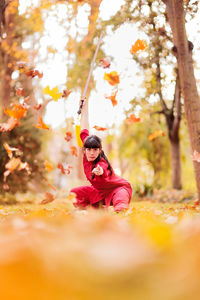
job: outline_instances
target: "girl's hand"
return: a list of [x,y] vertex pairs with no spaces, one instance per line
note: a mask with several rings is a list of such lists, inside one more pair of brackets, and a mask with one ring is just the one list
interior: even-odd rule
[[104,172],[102,167],[98,165],[97,166],[97,167],[92,170],[92,174],[93,173],[98,176],[102,175],[103,173]]

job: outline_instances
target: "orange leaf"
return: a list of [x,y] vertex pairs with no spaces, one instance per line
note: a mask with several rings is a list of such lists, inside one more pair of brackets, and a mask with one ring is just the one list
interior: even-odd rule
[[56,191],[56,188],[52,185],[47,182],[47,185],[52,189]]
[[24,105],[18,103],[14,103],[10,105],[10,108],[5,109],[4,107],[4,113],[8,115],[10,117],[12,117],[18,120],[19,120],[24,117],[25,117],[27,111],[27,107]]
[[131,51],[130,49],[131,54],[135,54],[136,53],[140,50],[143,50],[147,48],[147,46],[148,46],[146,41],[144,40],[137,39],[137,40],[133,46],[132,44]]
[[28,70],[27,72],[26,70],[26,75],[33,78],[37,76],[39,77],[37,78],[42,78],[43,77],[43,73],[41,73],[37,70]]
[[72,132],[68,131],[67,131],[65,136],[64,138],[68,143],[72,138]]
[[76,147],[75,146],[71,146],[70,148],[71,150],[71,154],[77,157],[78,156],[78,152]]
[[148,140],[151,141],[155,139],[160,136],[165,136],[166,134],[161,130],[156,130],[155,132],[149,135]]
[[110,67],[110,63],[109,59],[105,58],[104,58],[100,60],[100,66],[104,68],[109,68]]
[[117,103],[116,97],[118,90],[117,90],[113,92],[112,92],[111,96],[110,96],[105,95],[106,100],[107,99],[110,99],[112,103],[113,106],[116,106],[118,102]]
[[65,170],[62,164],[62,163],[59,162],[57,166],[57,168],[61,170],[62,174],[66,175]]
[[54,168],[52,164],[46,160],[45,160],[44,164],[47,171],[49,172],[53,170]]
[[142,121],[140,120],[142,119],[138,118],[133,114],[131,114],[126,120],[126,121],[128,124],[132,124],[138,122]]
[[109,73],[105,73],[104,76],[104,80],[108,81],[109,84],[113,86],[119,83],[120,82],[118,73],[115,71],[113,71]]
[[24,96],[25,94],[25,92],[23,88],[17,88],[16,91],[16,95],[19,96]]
[[40,204],[46,204],[51,202],[55,200],[55,198],[53,194],[46,192],[45,195],[45,199],[40,202]]
[[36,106],[35,104],[33,108],[36,110],[39,110],[42,106],[42,104],[37,104]]
[[33,125],[38,128],[45,129],[49,130],[49,128],[43,121],[41,116],[39,116],[38,120],[38,124]]
[[12,158],[12,152],[15,151],[20,150],[18,148],[10,147],[7,143],[3,143],[3,145],[9,157]]
[[106,128],[97,126],[98,125],[96,125],[92,127],[99,131],[104,131],[108,129]]
[[73,91],[69,90],[65,89],[67,90],[63,90],[62,98],[63,96],[63,98],[67,98],[71,93]]
[[8,119],[7,123],[0,123],[0,132],[6,132],[10,131],[15,127],[19,125],[18,120],[12,117]]
[[198,162],[200,162],[200,153],[195,150],[194,151],[192,155],[192,160]]

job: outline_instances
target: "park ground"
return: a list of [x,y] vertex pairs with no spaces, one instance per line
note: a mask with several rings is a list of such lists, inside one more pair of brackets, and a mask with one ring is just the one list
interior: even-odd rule
[[200,249],[200,206],[194,196],[187,192],[178,192],[173,190],[167,192],[161,191],[150,197],[133,199],[129,211],[117,214],[112,209],[106,210],[89,209],[85,211],[75,209],[70,200],[63,197],[57,198],[51,203],[45,205],[30,201],[30,196],[25,197],[19,204],[0,204],[0,261],[1,299],[42,300],[113,299],[138,300],[170,300],[199,299]]

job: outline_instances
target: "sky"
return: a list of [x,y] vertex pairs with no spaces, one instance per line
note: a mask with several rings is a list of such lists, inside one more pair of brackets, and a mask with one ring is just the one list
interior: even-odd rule
[[[108,57],[113,57],[110,69],[103,69],[97,65],[93,73],[94,78],[96,82],[96,88],[91,93],[89,100],[89,121],[91,129],[95,125],[110,128],[121,124],[125,117],[124,111],[130,108],[129,101],[133,99],[138,93],[142,95],[142,91],[139,87],[142,82],[142,76],[136,75],[137,71],[137,66],[130,53],[130,49],[138,37],[142,39],[146,39],[148,44],[151,44],[147,37],[142,32],[138,32],[134,24],[125,24],[118,29],[115,33],[108,31],[107,35],[103,38],[103,49]],[[57,18],[51,16],[45,20],[45,34],[40,40],[40,56],[37,67],[45,74],[40,83],[44,88],[48,85],[52,88],[57,86],[61,92],[66,86],[67,71],[66,62],[67,54],[65,49],[67,38],[65,26],[60,26],[57,22]],[[71,117],[76,117],[80,97],[79,93],[72,91],[71,95],[65,100],[59,98],[58,102],[53,101],[48,104],[44,120],[48,124],[53,128],[56,128],[65,126],[65,119]],[[109,72],[115,70],[120,74],[120,83],[118,86],[119,91],[117,95],[118,105],[113,107],[111,101],[105,98],[105,95],[110,95],[115,89],[108,84],[103,78],[105,72]],[[100,9],[100,13],[99,17],[104,20],[109,20],[111,16],[116,13],[124,2],[124,0],[103,0]],[[77,21],[80,26],[83,34],[88,22],[88,5],[84,4],[80,9]],[[199,25],[198,21],[199,17],[194,21],[190,22],[187,26],[187,30],[190,36],[190,40],[197,41],[196,31],[193,28]],[[40,63],[41,59],[46,57],[46,49],[49,45],[60,50],[55,54],[49,55],[48,62]],[[73,37],[76,33],[75,26],[71,26],[67,32]],[[21,0],[21,13],[30,0]],[[59,16],[64,17],[67,12],[62,8],[59,12]],[[136,114],[140,112],[140,107],[136,107]],[[42,102],[39,94],[37,95],[38,102]],[[29,44],[24,44],[24,48],[29,46]],[[167,93],[174,93],[170,89]],[[195,74],[199,79],[199,74]],[[34,82],[38,85],[38,80]],[[35,0],[36,5],[38,0]]]

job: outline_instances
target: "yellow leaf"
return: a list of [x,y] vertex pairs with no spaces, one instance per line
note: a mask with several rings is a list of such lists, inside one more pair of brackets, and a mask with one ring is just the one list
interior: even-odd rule
[[56,101],[60,98],[62,97],[62,93],[59,93],[57,85],[55,88],[54,88],[50,90],[49,86],[48,86],[43,90],[44,94],[47,94],[51,96],[54,101]]

